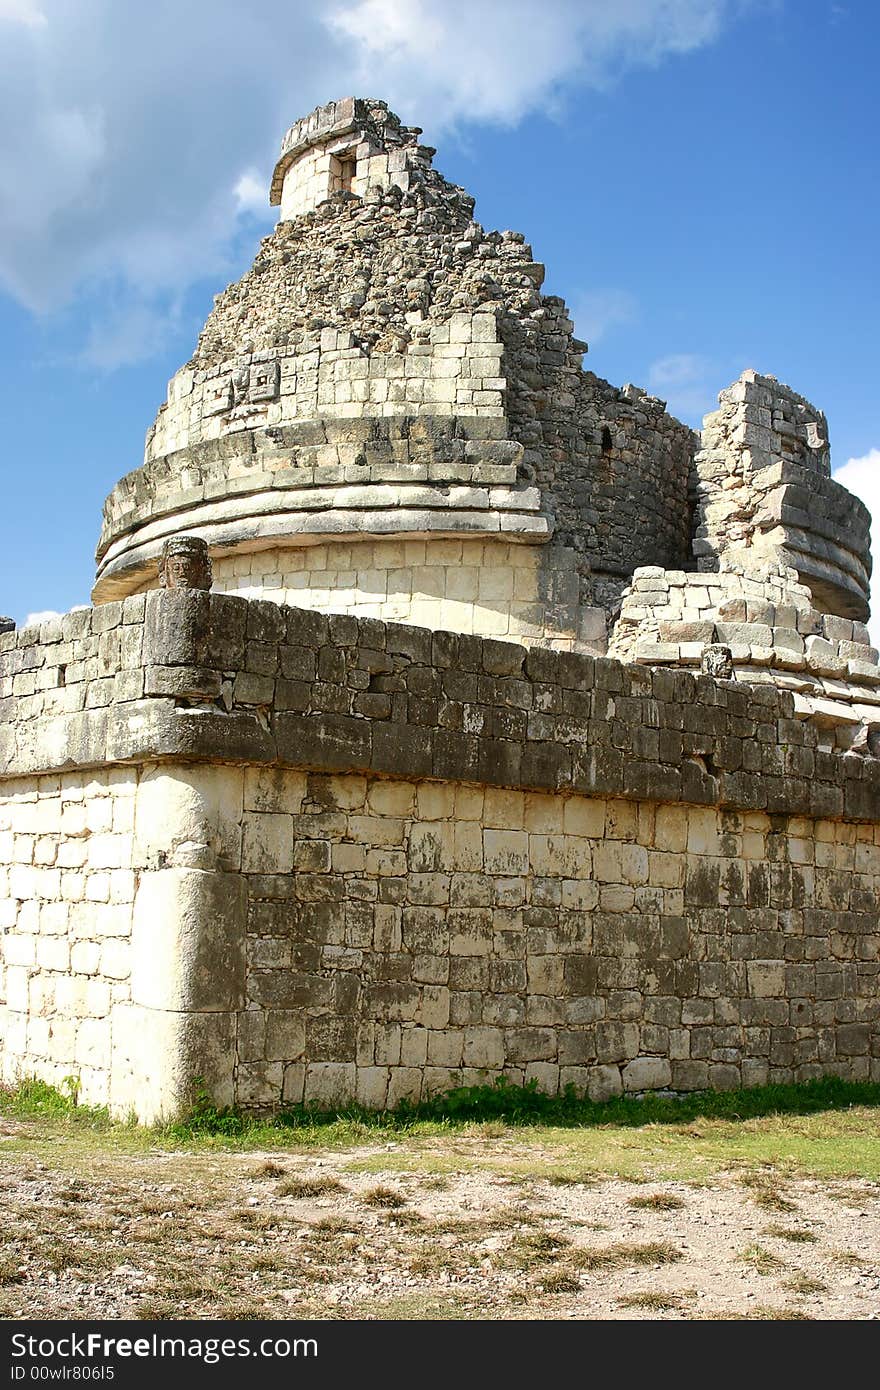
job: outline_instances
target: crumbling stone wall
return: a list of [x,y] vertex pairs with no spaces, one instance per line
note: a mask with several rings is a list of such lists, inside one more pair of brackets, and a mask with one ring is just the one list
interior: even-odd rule
[[418,143],[419,127],[404,127],[397,116],[382,102],[349,97],[324,105],[298,121],[286,132],[272,179],[269,202],[280,207],[283,221],[317,208],[331,193],[345,191],[363,197],[372,187],[384,190],[394,186],[406,192],[415,182],[437,182],[435,173],[432,180],[431,160],[435,151]]
[[562,299],[544,296],[535,310],[502,319],[508,389],[506,403],[511,435],[523,444],[527,477],[538,482],[555,516],[557,542],[572,547],[582,564],[584,602],[597,601],[613,612],[622,585],[618,581],[639,565],[683,566],[689,559],[691,518],[687,488],[697,436],[666,412],[664,402],[629,384],[619,390],[582,367],[583,344],[572,338],[572,325]]
[[[28,680],[31,692],[4,696],[2,937],[9,988],[5,1074],[80,1075],[88,1097],[152,1120],[188,1104],[194,1077],[204,1077],[219,1101],[255,1105],[355,1094],[373,1104],[498,1071],[553,1087],[570,1080],[597,1095],[671,1084],[683,1089],[821,1074],[878,1075],[877,988],[880,783],[877,758],[824,748],[821,730],[797,718],[791,692],[462,635],[197,591],[162,590],[76,615],[47,630],[0,636],[0,680]],[[100,672],[100,639],[128,627],[139,636],[118,638],[141,664],[111,692]],[[72,686],[58,685],[59,658],[75,626],[86,658]]]
[[769,562],[738,565],[727,559],[719,572],[684,573],[647,567],[638,569],[623,594],[619,617],[613,629],[609,651],[614,656],[651,665],[700,665],[707,646],[719,642],[729,649],[734,678],[751,685],[770,683],[793,693],[796,717],[810,721],[819,731],[823,746],[862,749],[880,741],[880,667],[877,653],[864,624],[823,612],[814,607],[810,588],[797,582],[797,571]]
[[880,1077],[876,1015],[878,922],[860,914],[856,904],[875,902],[880,850],[874,827],[652,802],[529,793],[465,785],[289,772],[226,779],[233,798],[242,796],[243,870],[248,882],[247,1006],[240,1016],[235,1094],[242,1105],[356,1099],[377,1108],[502,1074],[517,1082],[533,1079],[550,1093],[569,1083],[596,1098],[660,1086],[683,1090],[802,1080],[828,1073]]
[[869,544],[870,516],[862,503],[831,478],[827,423],[823,414],[802,397],[773,378],[749,370],[719,396],[720,409],[706,417],[692,476],[696,513],[694,551],[700,571],[716,571],[723,556],[743,564],[770,560],[795,568],[801,581],[809,585],[820,610],[862,622],[868,617],[867,600],[871,567]]
[[[476,484],[484,461],[494,463],[502,440],[514,451],[510,512],[540,511],[545,535],[556,529],[558,545],[570,550],[579,573],[582,603],[592,603],[594,569],[600,604],[613,608],[623,578],[637,564],[683,565],[689,545],[688,479],[695,442],[692,432],[666,414],[664,404],[631,386],[618,390],[582,369],[583,352],[562,300],[539,292],[545,270],[519,232],[488,232],[473,219],[473,199],[431,168],[432,150],[415,144],[386,111],[370,138],[385,145],[366,162],[384,161],[388,169],[372,171],[362,197],[342,191],[282,223],[263,243],[252,270],[218,297],[190,362],[174,378],[147,442],[143,477],[128,475],[107,501],[96,598],[123,596],[143,581],[117,564],[116,587],[109,583],[108,565],[150,538],[154,521],[176,515],[178,528],[197,528],[215,545],[210,504],[228,493],[204,477],[202,447],[209,442],[238,449],[233,478],[251,469],[248,486],[257,489],[253,454],[280,445],[267,486],[292,488],[303,462],[279,433],[298,421],[316,427],[374,420],[440,421],[472,467],[455,473],[456,483]],[[292,131],[281,176],[287,181],[297,173],[287,156],[315,150],[328,131],[346,137],[357,112],[339,115],[337,105]],[[320,463],[346,469],[346,482],[366,481],[362,440],[352,435],[354,449]],[[261,523],[234,543],[252,548],[261,535]],[[443,485],[450,477],[444,467],[428,472],[427,482]],[[444,464],[454,457],[444,445],[436,461]],[[295,512],[299,500],[288,495],[284,508]],[[537,507],[524,499],[536,483]],[[375,505],[362,502],[367,526]],[[469,531],[469,517],[462,515],[457,529]]]

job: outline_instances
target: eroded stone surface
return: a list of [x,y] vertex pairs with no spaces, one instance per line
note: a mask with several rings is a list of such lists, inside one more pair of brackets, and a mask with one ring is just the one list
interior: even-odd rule
[[[45,637],[30,629],[0,639],[0,689],[27,682],[5,700],[6,740],[0,832],[5,994],[4,1076],[80,1074],[84,1097],[153,1120],[187,1105],[193,1077],[207,1078],[218,1097],[252,1106],[307,1099],[380,1105],[502,1073],[552,1089],[570,1082],[598,1097],[654,1085],[682,1090],[834,1074],[875,1076],[880,779],[872,752],[823,751],[823,728],[798,719],[791,692],[478,638],[195,591],[169,590],[66,616]],[[59,686],[60,665],[80,678]],[[121,671],[99,674],[110,653]]]
[[473,200],[432,168],[433,151],[380,103],[348,99],[320,108],[288,131],[271,190],[282,219],[246,275],[217,298],[190,362],[173,377],[139,468],[122,479],[106,502],[93,606],[20,630],[0,619],[0,880],[2,1076],[78,1077],[82,1099],[154,1121],[186,1109],[198,1078],[221,1105],[265,1106],[307,1100],[380,1106],[500,1075],[553,1090],[570,1083],[598,1098],[658,1087],[687,1090],[839,1075],[880,1079],[877,1001],[880,897],[880,664],[865,627],[870,562],[866,510],[831,478],[825,417],[791,389],[749,370],[724,393],[699,438],[637,386],[614,387],[586,371],[563,300],[540,294],[544,271],[518,232],[488,232],[473,219]]

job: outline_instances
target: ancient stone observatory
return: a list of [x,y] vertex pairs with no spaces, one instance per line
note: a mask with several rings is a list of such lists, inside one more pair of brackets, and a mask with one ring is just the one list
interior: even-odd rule
[[203,1082],[219,1102],[250,1107],[354,1099],[378,1107],[503,1074],[553,1090],[570,1083],[595,1097],[659,1087],[687,1090],[835,1075],[880,1078],[880,668],[866,631],[870,561],[866,510],[832,479],[825,417],[775,378],[745,371],[697,436],[637,387],[615,388],[586,371],[562,300],[540,295],[543,270],[519,234],[484,232],[467,195],[432,170],[432,152],[380,102],[349,99],[321,108],[287,132],[271,189],[282,218],[245,277],[223,293],[149,433],[144,465],[121,480],[106,503],[93,606],[22,632],[0,623],[0,926],[3,1076],[78,1077],[82,1098],[148,1120],[180,1112]]

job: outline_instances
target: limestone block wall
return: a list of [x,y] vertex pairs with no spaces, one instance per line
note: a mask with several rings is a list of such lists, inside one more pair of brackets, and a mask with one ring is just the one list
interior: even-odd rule
[[191,1103],[194,1077],[203,1077],[219,1097],[233,1097],[234,1011],[243,1004],[244,895],[240,877],[229,870],[236,854],[227,835],[222,807],[212,805],[197,770],[179,768],[171,772],[142,760],[137,765],[94,768],[75,773],[0,780],[0,1079],[11,1084],[32,1075],[60,1086],[72,1083],[84,1104],[109,1105],[116,1115],[160,1120]]
[[82,766],[101,761],[109,752],[102,744],[109,712],[141,698],[145,689],[143,637],[146,602],[143,595],[97,608],[82,608],[32,627],[0,633],[0,774],[41,772],[45,769]]
[[236,1096],[242,1106],[351,1099],[377,1107],[501,1075],[553,1092],[569,1083],[597,1098],[659,1086],[684,1090],[802,1080],[827,1073],[880,1078],[878,919],[861,913],[880,888],[880,839],[876,827],[676,805],[489,789],[463,784],[287,772],[243,776],[243,872],[248,883],[247,1005],[239,1017]]
[[405,191],[430,169],[434,149],[417,144],[420,129],[404,127],[384,103],[347,97],[318,108],[289,128],[282,143],[281,156],[273,174],[270,203],[279,204],[281,220],[294,218],[318,207],[331,193],[343,191],[362,197],[371,188],[386,189],[393,186]]
[[738,566],[728,560],[720,572],[683,573],[648,567],[636,570],[624,594],[609,648],[612,655],[654,665],[699,665],[706,645],[719,642],[730,647],[736,678],[751,685],[769,682],[794,694],[796,716],[814,723],[829,746],[850,747],[878,736],[880,729],[880,669],[877,652],[863,624],[815,609],[810,589],[797,581],[797,571],[773,564]]
[[363,171],[365,154],[360,155],[361,172],[351,134],[341,136],[306,151],[290,166],[284,179],[280,213],[281,219],[290,219],[315,208],[333,192],[346,191],[360,195],[364,189],[366,180]]
[[[473,527],[476,513],[497,511],[519,491],[517,473],[523,447],[505,437],[503,424],[466,417],[444,419],[431,415],[409,420],[316,418],[265,432],[239,432],[194,447],[183,454],[159,457],[121,479],[106,500],[98,555],[100,576],[120,548],[140,544],[140,532],[148,536],[169,533],[187,517],[205,528],[242,507],[247,517],[280,511],[310,513],[309,525],[319,525],[321,512],[347,517],[349,531],[355,532],[375,521],[375,510],[396,508],[398,526],[407,529],[407,507],[448,513],[463,509]],[[531,496],[521,497],[525,510],[535,510]]]
[[[26,680],[27,690],[2,696],[3,947],[9,980],[5,1074],[79,1075],[87,1095],[148,1120],[180,1111],[201,1077],[220,1102],[254,1105],[358,1095],[373,1105],[502,1071],[552,1088],[569,1080],[597,1095],[673,1084],[683,1089],[820,1075],[876,1076],[880,1060],[880,759],[824,747],[821,729],[797,719],[792,692],[459,634],[196,591],[161,591],[71,616],[46,629],[0,636],[0,681]],[[100,672],[102,636],[131,627],[139,667],[110,690]],[[81,1013],[79,976],[96,956],[78,946],[100,946],[95,978],[111,985],[110,1025]],[[118,843],[106,843],[93,803],[121,800]],[[101,897],[110,852],[120,873],[118,904]],[[57,683],[67,647],[82,657],[72,685]],[[63,916],[71,958],[67,977],[55,928]],[[63,898],[66,868],[83,907]],[[105,941],[102,920],[120,929]]]
[[0,1075],[7,1083],[32,1074],[57,1085],[74,1076],[84,1102],[101,1105],[110,1101],[111,1037],[114,1015],[130,1002],[132,913],[136,887],[134,827],[137,768],[112,768],[61,775],[15,779],[0,783]]
[[307,148],[288,165],[284,174],[280,199],[280,220],[289,220],[314,210],[333,193],[346,193],[362,197],[371,189],[388,189],[393,186],[406,191],[423,170],[430,167],[430,157],[433,151],[417,145],[414,137],[408,146],[384,150],[356,129]]
[[415,420],[313,420],[261,434],[246,432],[194,447],[184,455],[159,459],[121,480],[107,501],[94,594],[96,601],[120,598],[156,583],[156,562],[166,538],[180,531],[197,531],[218,559],[242,552],[295,548],[327,539],[354,542],[365,536],[406,539],[477,537],[544,543],[552,537],[553,519],[543,508],[540,491],[517,477],[522,447],[505,437],[495,421],[427,416]]
[[606,620],[602,609],[581,607],[579,580],[572,553],[559,548],[509,543],[499,539],[397,540],[388,539],[269,550],[216,558],[213,567],[215,589],[248,598],[262,598],[317,610],[414,624],[422,627],[497,637],[564,650],[605,651]]
[[350,330],[333,328],[297,332],[288,346],[270,352],[237,352],[234,357],[211,364],[186,365],[169,382],[168,396],[147,439],[145,461],[238,431],[333,415],[338,419],[411,415],[502,417],[506,383],[502,367],[503,346],[498,336],[494,312],[460,310],[438,323],[430,324],[416,342],[402,343],[398,350],[370,351]]
[[818,608],[842,617],[865,621],[871,564],[869,546],[870,517],[865,506],[831,478],[827,422],[823,414],[802,397],[776,380],[749,370],[719,396],[720,409],[706,417],[692,481],[696,518],[694,549],[700,571],[718,569],[719,558],[726,555],[742,562],[774,559],[796,569],[801,580],[810,585]]

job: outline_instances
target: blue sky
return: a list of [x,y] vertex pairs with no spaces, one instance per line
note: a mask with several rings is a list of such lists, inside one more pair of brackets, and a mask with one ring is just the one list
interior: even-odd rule
[[670,409],[694,425],[745,366],[773,373],[827,411],[835,470],[880,513],[880,443],[877,246],[880,195],[876,93],[880,6],[870,0],[503,0],[268,0],[248,10],[237,1],[0,0],[0,362],[3,408],[0,610],[17,618],[87,601],[102,500],[119,476],[141,463],[144,436],[174,371],[188,358],[215,293],[243,272],[272,222],[265,189],[283,129],[319,102],[350,93],[382,97],[438,147],[436,167],[474,193],[483,226],[522,230],[547,268],[546,291],[564,295],[590,348],[588,366],[613,382],[633,381],[668,399]]

